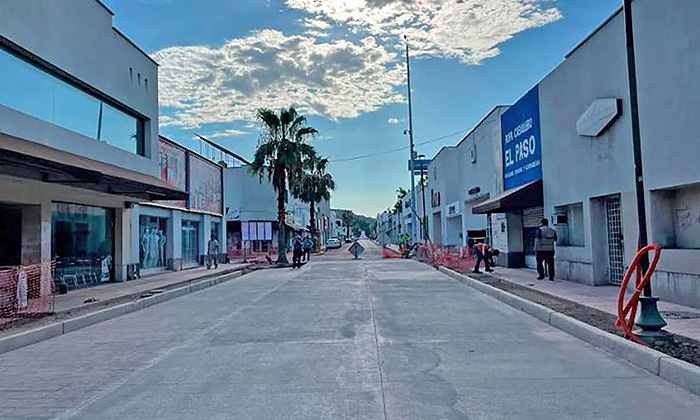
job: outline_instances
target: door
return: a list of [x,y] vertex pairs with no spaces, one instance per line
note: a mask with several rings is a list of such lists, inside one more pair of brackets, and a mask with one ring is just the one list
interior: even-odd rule
[[624,242],[621,215],[621,201],[620,196],[613,196],[606,199],[606,216],[609,263],[608,272],[611,283],[616,285],[620,285],[623,279],[625,270],[624,265]]

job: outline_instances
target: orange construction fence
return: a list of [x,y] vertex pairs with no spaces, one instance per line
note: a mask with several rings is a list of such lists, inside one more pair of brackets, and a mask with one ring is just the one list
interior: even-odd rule
[[53,313],[54,309],[55,289],[54,281],[56,265],[56,261],[20,266],[0,270],[0,329],[11,326],[15,321],[28,318],[38,318]]

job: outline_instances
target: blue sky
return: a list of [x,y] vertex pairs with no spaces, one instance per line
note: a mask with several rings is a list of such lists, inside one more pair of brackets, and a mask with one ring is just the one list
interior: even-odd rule
[[402,35],[409,34],[415,56],[412,63],[415,142],[422,143],[454,133],[458,134],[417,147],[419,153],[432,157],[442,146],[455,144],[496,105],[513,103],[563,60],[564,56],[622,4],[621,0],[335,0],[103,0],[115,13],[115,25],[160,63],[161,134],[197,149],[192,133],[197,132],[246,157],[251,157],[257,144],[259,127],[252,119],[256,108],[294,105],[308,115],[310,125],[318,129],[322,135],[311,143],[333,161],[330,169],[338,185],[332,204],[334,208],[353,208],[356,212],[372,216],[393,204],[397,186],[409,187],[408,150],[354,160],[344,159],[407,147],[407,114]]

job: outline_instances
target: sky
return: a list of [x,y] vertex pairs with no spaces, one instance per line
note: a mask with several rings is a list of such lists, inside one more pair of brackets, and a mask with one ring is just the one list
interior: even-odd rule
[[332,162],[329,169],[338,184],[332,199],[332,208],[346,208],[372,217],[395,203],[397,187],[409,188],[408,116],[404,35],[410,43],[414,138],[417,152],[431,158],[443,147],[456,144],[495,106],[513,104],[561,62],[568,53],[621,5],[622,0],[102,0],[115,12],[114,25],[159,63],[160,133],[197,151],[200,144],[193,139],[196,132],[250,160],[259,141],[260,124],[255,120],[256,109],[295,106],[320,133],[310,143]]

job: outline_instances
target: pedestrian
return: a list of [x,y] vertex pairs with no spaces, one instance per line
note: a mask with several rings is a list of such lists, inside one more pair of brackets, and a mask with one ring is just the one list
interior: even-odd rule
[[545,277],[545,270],[544,265],[546,264],[547,268],[547,272],[550,281],[553,281],[555,276],[554,258],[555,252],[555,242],[558,240],[556,231],[550,227],[548,219],[544,218],[541,221],[541,226],[538,231],[535,242],[536,259],[537,261],[538,280],[543,280]]
[[493,258],[499,255],[500,251],[491,247],[485,243],[481,242],[474,245],[473,249],[476,256],[476,261],[473,273],[481,273],[479,270],[482,260],[484,263],[486,272],[493,272],[490,266],[494,265]]
[[310,260],[310,256],[311,252],[314,247],[314,242],[310,235],[305,238],[304,243],[304,258],[308,263]]
[[218,241],[215,236],[212,234],[207,247],[208,252],[207,259],[207,269],[210,269],[213,263],[215,269],[219,268],[218,267],[218,258],[220,250],[220,246]]
[[300,236],[296,235],[293,241],[292,247],[293,249],[293,268],[301,268],[301,260],[303,252],[303,242]]

